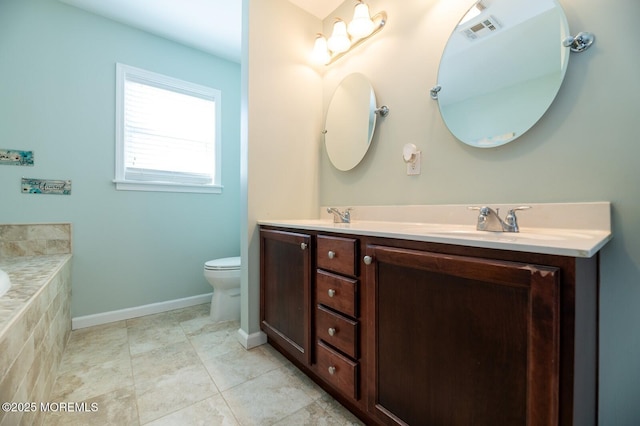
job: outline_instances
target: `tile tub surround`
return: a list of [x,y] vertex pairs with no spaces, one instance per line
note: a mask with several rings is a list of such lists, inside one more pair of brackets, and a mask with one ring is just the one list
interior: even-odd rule
[[[63,352],[71,330],[70,305],[71,283],[71,254],[57,254],[41,256],[5,257],[0,258],[0,268],[7,272],[12,282],[12,287],[0,300],[0,402],[47,402],[54,382]],[[37,412],[28,413],[8,412],[0,411],[0,426],[23,424],[41,424],[41,414]]]
[[67,223],[56,223],[54,224],[0,224],[0,258],[24,256],[34,256],[58,254],[67,254],[72,253],[72,241],[71,224]]

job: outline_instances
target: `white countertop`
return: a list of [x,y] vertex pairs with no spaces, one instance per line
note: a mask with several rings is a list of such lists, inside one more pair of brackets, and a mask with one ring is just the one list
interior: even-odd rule
[[[438,243],[576,257],[591,257],[601,249],[612,237],[610,229],[610,203],[599,203],[539,204],[529,204],[533,208],[519,213],[520,233],[478,231],[474,228],[477,212],[469,211],[466,206],[455,205],[441,206],[397,206],[395,212],[393,207],[360,206],[353,209],[351,223],[333,223],[324,206],[319,219],[267,219],[259,220],[257,224],[296,229],[392,238]],[[407,221],[403,219],[415,219],[419,216],[425,218],[425,222]],[[500,205],[489,205],[493,207],[502,207],[505,212],[508,207]],[[555,221],[548,219],[556,216],[560,219]],[[544,222],[548,226],[540,226]],[[398,220],[383,220],[390,218]]]

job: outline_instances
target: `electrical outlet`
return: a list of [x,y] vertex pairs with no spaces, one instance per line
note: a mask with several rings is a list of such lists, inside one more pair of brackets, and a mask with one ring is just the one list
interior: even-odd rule
[[419,175],[421,172],[421,153],[422,152],[418,151],[414,153],[415,157],[413,161],[409,162],[407,162],[407,175]]

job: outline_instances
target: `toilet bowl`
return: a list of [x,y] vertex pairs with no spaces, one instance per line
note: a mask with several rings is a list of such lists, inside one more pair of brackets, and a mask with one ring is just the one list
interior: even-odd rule
[[240,320],[240,256],[216,259],[206,262],[204,266],[204,275],[206,279],[213,288],[213,293],[210,312],[212,320],[217,321]]

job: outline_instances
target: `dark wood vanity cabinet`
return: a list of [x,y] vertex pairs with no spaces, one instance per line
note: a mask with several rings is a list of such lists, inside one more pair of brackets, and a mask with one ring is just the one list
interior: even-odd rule
[[419,425],[553,425],[558,419],[559,321],[560,268],[372,245],[365,252],[372,260],[365,273],[368,290],[366,302],[374,314],[370,319],[369,335],[365,336],[370,363],[367,379],[372,386],[369,398],[369,410],[386,423]]
[[303,233],[274,230],[260,230],[261,263],[261,287],[260,306],[261,329],[267,334],[269,339],[296,360],[307,365],[311,363],[311,309],[312,257],[313,248],[311,236]]
[[[314,273],[310,280],[312,295],[308,318],[304,319],[314,353],[302,369],[368,424],[451,425],[595,425],[597,421],[597,258],[577,258],[352,235],[335,235],[309,231],[316,250]],[[305,255],[275,256],[262,254],[262,261],[286,262],[292,271],[305,270]],[[263,297],[263,309],[293,302],[289,299],[276,301]],[[282,347],[278,333],[269,335],[268,319],[262,326],[273,341]]]

